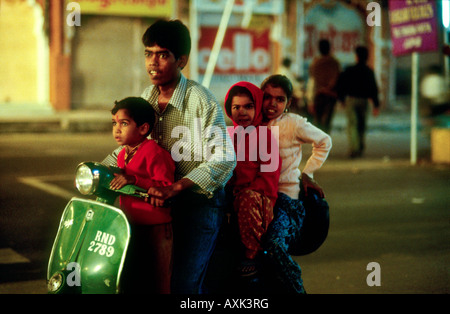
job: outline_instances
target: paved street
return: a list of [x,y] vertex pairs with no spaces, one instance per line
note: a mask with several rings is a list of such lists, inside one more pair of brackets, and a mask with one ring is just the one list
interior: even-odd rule
[[[331,223],[329,236],[322,248],[308,256],[296,259],[303,268],[305,285],[310,293],[448,293],[450,286],[449,268],[450,254],[448,240],[450,235],[449,224],[449,169],[424,166],[414,168],[403,162],[393,162],[389,166],[381,164],[372,168],[357,167],[336,172],[337,176],[325,170],[318,179],[324,183],[330,206]],[[370,262],[378,262],[381,270],[381,287],[369,287],[365,281],[370,272],[366,268]],[[320,180],[325,176],[329,176],[328,180]]]
[[[324,245],[314,253],[297,259],[303,270],[304,283],[309,294],[334,293],[341,294],[354,293],[449,293],[450,286],[449,262],[450,258],[449,197],[450,166],[430,164],[429,159],[429,141],[424,133],[419,134],[419,163],[411,167],[409,160],[409,134],[406,130],[394,131],[373,131],[368,134],[366,157],[356,160],[346,159],[346,139],[343,130],[333,131],[333,150],[326,165],[314,177],[324,188],[330,206],[331,224],[329,235]],[[0,134],[0,203],[0,293],[46,293],[45,280],[46,266],[51,246],[62,211],[69,197],[76,194],[72,186],[74,170],[77,164],[84,160],[99,160],[116,146],[109,133],[41,133],[37,134]],[[368,286],[366,280],[371,272],[366,266],[374,261],[380,266],[381,286]],[[308,156],[309,149],[305,149],[304,156]]]
[[[345,149],[346,145],[344,133],[335,133],[333,151],[327,164],[315,177],[324,187],[330,207],[331,224],[328,238],[322,247],[311,255],[296,258],[302,268],[305,287],[309,293],[450,293],[450,275],[449,271],[450,251],[449,239],[450,235],[449,215],[450,197],[450,168],[446,166],[433,165],[426,161],[429,142],[422,132],[419,138],[419,165],[411,166],[409,158],[409,132],[371,132],[368,136],[368,147],[366,158],[354,161],[345,158]],[[367,265],[372,262],[378,262],[381,270],[381,286],[367,286],[366,279],[371,272],[367,269]]]

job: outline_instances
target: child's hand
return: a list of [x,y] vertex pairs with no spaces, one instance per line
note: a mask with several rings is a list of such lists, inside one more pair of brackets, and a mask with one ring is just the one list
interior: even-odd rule
[[135,177],[133,176],[122,174],[120,174],[114,173],[115,178],[111,181],[110,186],[111,189],[113,190],[117,190],[128,184],[134,184],[135,182]]
[[304,173],[302,173],[301,178],[303,189],[306,197],[307,195],[308,188],[311,188],[317,191],[319,194],[321,198],[325,198],[324,193],[321,187],[311,178],[306,174]]

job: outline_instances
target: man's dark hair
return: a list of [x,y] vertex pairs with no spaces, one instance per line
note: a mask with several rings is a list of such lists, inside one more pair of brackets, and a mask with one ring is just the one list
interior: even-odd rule
[[355,52],[357,56],[359,64],[360,63],[366,63],[368,59],[368,50],[366,47],[362,46],[358,46],[355,48]]
[[183,55],[189,56],[191,48],[191,39],[189,29],[179,20],[161,20],[163,19],[157,21],[148,28],[142,37],[142,41],[145,47],[151,47],[155,45],[168,49],[173,53],[176,59],[179,59]]
[[137,126],[141,126],[145,123],[149,123],[149,132],[144,136],[148,136],[151,132],[153,128],[155,121],[155,114],[154,110],[148,102],[144,99],[140,97],[128,97],[116,102],[111,112],[114,116],[118,110],[123,109],[127,110],[128,115],[134,120]]
[[326,39],[321,39],[319,42],[319,50],[322,55],[327,55],[330,53],[331,45],[330,47],[330,42]]
[[267,85],[270,85],[275,88],[281,88],[285,93],[288,101],[292,98],[293,93],[293,89],[292,82],[285,76],[280,74],[276,74],[270,76],[263,81],[261,85],[261,89],[263,90]]

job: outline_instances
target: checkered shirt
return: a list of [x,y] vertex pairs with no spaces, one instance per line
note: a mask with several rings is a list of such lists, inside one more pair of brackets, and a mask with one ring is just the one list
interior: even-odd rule
[[[188,178],[196,184],[195,192],[212,196],[213,192],[219,188],[224,187],[227,181],[231,178],[236,162],[233,146],[227,134],[223,112],[213,94],[199,83],[188,79],[182,74],[180,80],[165,110],[161,113],[158,106],[159,89],[153,85],[148,87],[141,96],[148,101],[154,109],[156,114],[156,121],[150,137],[156,141],[162,147],[171,153],[176,163],[175,179]],[[119,148],[102,162],[108,165],[115,165]],[[178,157],[173,155],[178,153]]]

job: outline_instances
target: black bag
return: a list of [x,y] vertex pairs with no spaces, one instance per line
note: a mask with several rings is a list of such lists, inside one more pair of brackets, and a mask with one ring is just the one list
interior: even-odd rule
[[329,228],[329,206],[326,200],[318,195],[318,192],[312,189],[308,189],[308,196],[305,196],[303,190],[300,194],[300,198],[303,202],[303,206],[305,207],[305,217],[300,231],[300,235],[295,243],[291,243],[289,247],[289,254],[296,256],[307,255],[317,250],[324,242],[327,237]]

